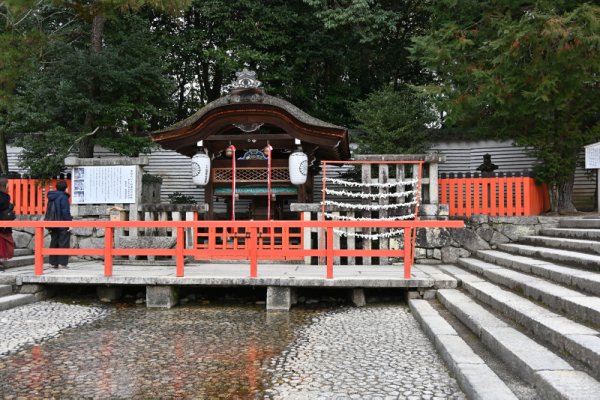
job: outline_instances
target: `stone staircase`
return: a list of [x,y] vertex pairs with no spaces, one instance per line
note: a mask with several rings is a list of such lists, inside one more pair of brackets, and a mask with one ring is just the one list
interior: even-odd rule
[[15,254],[13,258],[9,260],[2,262],[2,265],[7,269],[31,265],[35,264],[34,263],[34,258],[33,251],[29,249],[15,249]]
[[[0,272],[0,311],[2,311],[19,306],[28,304],[45,299],[47,297],[47,293],[44,288],[38,285],[28,285],[16,286],[16,278],[14,274],[9,274],[5,272]],[[8,272],[10,269],[34,264],[34,259],[33,252],[28,249],[15,249],[15,257],[2,263]],[[18,287],[19,293],[15,293],[14,287]]]
[[[439,289],[435,300],[409,300],[411,309],[468,396],[473,399],[503,399],[536,397],[540,399],[600,399],[600,218],[584,219],[561,219],[557,228],[540,230],[540,236],[524,236],[516,243],[498,245],[498,250],[477,251],[473,257],[460,259],[457,266],[441,266],[443,270],[461,281],[459,289]],[[529,391],[519,391],[517,385],[507,379],[502,371],[510,371]],[[488,362],[490,357],[498,362]]]

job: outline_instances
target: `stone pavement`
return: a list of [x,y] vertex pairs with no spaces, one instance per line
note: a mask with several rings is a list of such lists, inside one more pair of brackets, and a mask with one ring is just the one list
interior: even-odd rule
[[439,268],[423,265],[414,265],[412,271],[412,279],[408,280],[403,278],[403,265],[343,265],[334,267],[334,279],[326,279],[326,268],[322,265],[288,264],[258,264],[258,278],[250,278],[250,268],[248,262],[232,263],[203,263],[185,264],[185,277],[176,277],[175,266],[149,265],[120,265],[115,261],[112,277],[103,277],[103,263],[99,261],[70,262],[68,270],[55,270],[47,267],[41,276],[34,275],[32,266],[13,268],[0,276],[0,282],[12,279],[18,285],[26,283],[145,285],[174,285],[251,286],[288,286],[367,287],[428,288],[445,288],[456,287],[457,280],[449,275],[441,272]]
[[6,330],[0,330],[0,341],[4,341],[15,332],[22,332],[20,349],[0,356],[0,397],[4,399],[29,398],[107,398],[257,399],[466,399],[405,305],[383,305],[360,308],[306,308],[283,312],[267,313],[261,307],[244,305],[234,306],[190,305],[159,311],[122,304],[117,306],[75,305],[46,301],[0,312]]
[[454,379],[450,377],[441,360],[409,311],[406,306],[371,306],[358,309],[347,309],[318,316],[311,323],[300,330],[295,341],[279,356],[270,362],[269,370],[272,374],[272,387],[266,391],[268,398],[275,399],[466,399]]

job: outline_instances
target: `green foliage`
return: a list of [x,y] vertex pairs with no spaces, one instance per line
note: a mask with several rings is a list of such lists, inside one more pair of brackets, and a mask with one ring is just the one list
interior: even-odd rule
[[[171,82],[162,72],[158,62],[161,54],[153,43],[147,22],[135,15],[125,15],[107,25],[111,28],[105,39],[105,50],[99,53],[91,50],[82,43],[57,41],[48,46],[49,53],[42,67],[21,81],[11,118],[11,131],[16,132],[51,132],[60,128],[63,133],[70,133],[73,142],[76,138],[86,134],[85,119],[86,112],[92,113],[99,128],[94,137],[98,143],[122,155],[131,156],[149,152],[152,147],[151,141],[141,132],[152,127],[153,120],[164,115],[170,103]],[[36,175],[47,171],[34,169],[38,167],[34,157],[24,159],[22,165],[30,169],[32,174]],[[92,97],[88,89],[93,82],[102,82]],[[29,146],[29,142],[17,139],[18,144]],[[82,28],[85,23],[78,22]],[[38,157],[44,157],[43,151]]]
[[64,171],[64,158],[68,156],[73,146],[73,136],[63,128],[57,127],[43,133],[28,134],[20,136],[18,144],[23,147],[19,162],[21,166],[29,169],[29,174],[32,178],[39,179],[47,179],[52,178]]
[[142,175],[142,182],[143,184],[147,184],[162,183],[163,181],[162,177],[160,176],[147,173],[146,173]]
[[391,88],[387,88],[370,94],[365,100],[358,101],[352,105],[353,116],[359,121],[359,128],[364,132],[352,139],[359,144],[357,151],[361,153],[376,154],[411,153],[418,153],[426,150],[427,146],[428,127],[435,122],[435,116],[430,105],[425,98],[419,96],[409,88],[404,88],[396,91]]
[[[519,1],[481,1],[452,2],[452,12],[447,11],[450,1],[435,2],[435,27],[430,33],[415,39],[412,54],[430,68],[439,79],[439,85],[429,86],[428,91],[437,95],[440,109],[447,111],[446,127],[460,128],[474,126],[476,137],[494,137],[514,139],[518,145],[531,146],[531,153],[539,159],[538,176],[555,188],[555,200],[558,188],[568,188],[573,178],[577,156],[583,145],[599,140],[600,93],[598,89],[600,72],[600,7],[577,1],[554,2],[540,1],[529,2]],[[562,209],[573,208],[568,202],[557,205]]]
[[178,192],[172,192],[174,193],[168,195],[169,200],[171,204],[192,204],[196,203],[196,201],[193,196],[182,194],[184,193]]

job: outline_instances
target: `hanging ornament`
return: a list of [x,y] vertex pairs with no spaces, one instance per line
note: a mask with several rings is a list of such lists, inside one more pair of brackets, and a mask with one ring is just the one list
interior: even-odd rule
[[203,152],[199,152],[192,157],[192,161],[191,165],[192,169],[192,180],[195,185],[204,186],[208,183],[210,175],[210,157]]
[[234,154],[234,152],[232,146],[226,147],[225,154],[227,158],[232,158]]
[[289,174],[291,183],[295,185],[300,185],[305,184],[307,179],[308,161],[308,156],[304,152],[300,151],[295,151],[290,155],[289,160]]

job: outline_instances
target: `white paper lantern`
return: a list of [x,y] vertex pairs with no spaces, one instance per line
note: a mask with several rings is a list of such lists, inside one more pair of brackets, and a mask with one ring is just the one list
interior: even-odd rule
[[290,155],[289,160],[289,174],[291,183],[295,185],[301,185],[305,183],[307,179],[308,162],[308,158],[306,154],[300,151],[296,151]]
[[192,157],[192,180],[195,185],[205,186],[208,182],[210,177],[210,157],[206,154],[200,152]]

